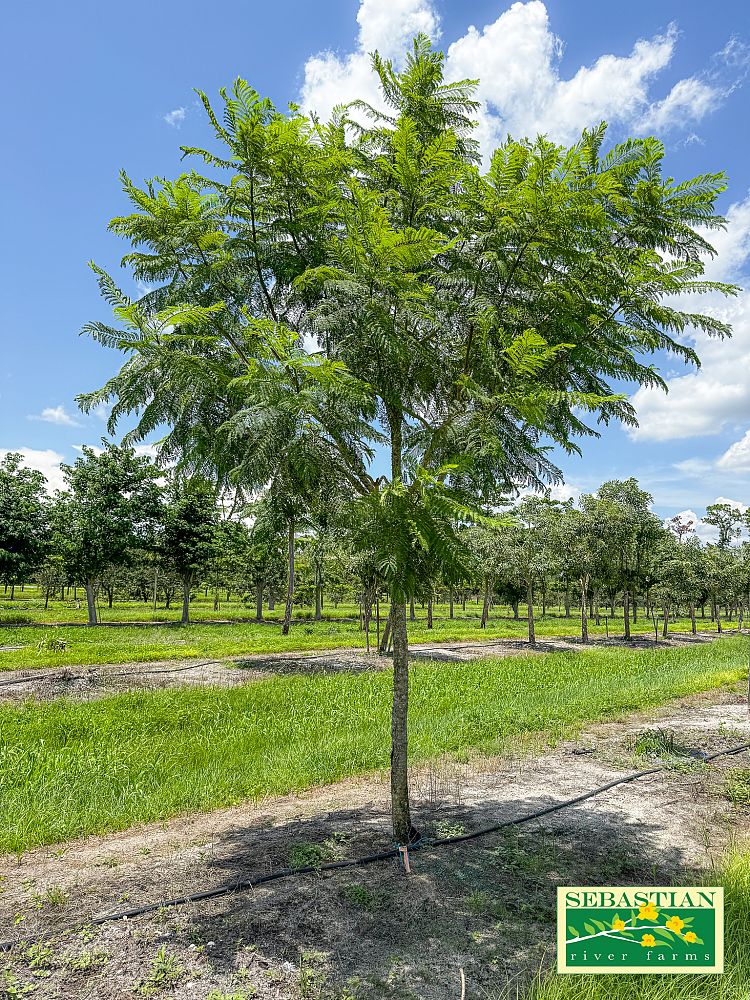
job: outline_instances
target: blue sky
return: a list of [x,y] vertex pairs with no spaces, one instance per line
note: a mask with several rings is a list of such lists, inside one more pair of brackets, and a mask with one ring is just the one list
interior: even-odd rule
[[[277,102],[297,100],[324,113],[336,101],[373,92],[366,54],[374,46],[397,59],[414,30],[427,29],[447,51],[449,74],[482,77],[481,135],[486,149],[506,133],[545,131],[561,141],[571,140],[582,127],[604,118],[610,121],[612,138],[655,132],[665,140],[669,170],[677,177],[724,168],[731,182],[721,207],[731,215],[712,274],[742,283],[750,272],[750,137],[747,127],[750,92],[750,21],[744,0],[707,4],[684,0],[606,4],[589,0],[531,0],[513,5],[499,0],[319,0],[315,3],[226,0],[215,15],[192,0],[104,4],[75,0],[71,3],[14,4],[6,13],[6,42],[0,73],[6,94],[16,95],[5,106],[6,153],[0,162],[4,207],[0,309],[0,452],[22,449],[29,464],[42,468],[56,486],[58,461],[72,459],[81,443],[96,443],[105,429],[101,418],[81,416],[72,400],[78,392],[98,386],[115,368],[118,359],[77,334],[86,320],[108,317],[85,261],[91,258],[116,273],[124,247],[106,231],[107,221],[124,207],[116,175],[123,166],[134,179],[180,172],[179,143],[202,144],[209,136],[192,87],[214,92],[240,74]],[[736,332],[731,344],[697,344],[705,363],[700,373],[687,373],[667,357],[659,360],[672,385],[670,395],[637,394],[641,427],[635,435],[613,427],[598,441],[584,442],[584,458],[561,461],[570,491],[588,491],[607,478],[636,475],[653,494],[659,513],[702,509],[719,496],[750,504],[750,298],[743,296],[731,303],[703,303],[732,321]]]

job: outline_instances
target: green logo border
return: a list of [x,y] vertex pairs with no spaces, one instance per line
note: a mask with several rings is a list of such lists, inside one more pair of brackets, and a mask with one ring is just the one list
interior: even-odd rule
[[[664,975],[699,974],[720,974],[724,972],[724,888],[719,886],[644,886],[640,885],[622,886],[610,886],[557,886],[557,973],[562,974],[591,975],[617,974],[621,975],[638,974]],[[665,964],[663,968],[653,964],[646,966],[631,966],[612,968],[569,966],[567,962],[566,939],[567,924],[570,917],[570,911],[566,904],[566,894],[570,892],[592,892],[605,891],[617,893],[651,892],[670,892],[675,890],[684,891],[709,891],[717,893],[713,909],[715,924],[715,962],[713,966],[677,966]]]

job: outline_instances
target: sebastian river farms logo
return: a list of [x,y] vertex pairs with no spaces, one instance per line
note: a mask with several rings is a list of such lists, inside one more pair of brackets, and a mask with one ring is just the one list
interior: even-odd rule
[[691,886],[685,887],[558,887],[557,929],[558,941],[558,973],[723,973],[723,889],[719,887]]

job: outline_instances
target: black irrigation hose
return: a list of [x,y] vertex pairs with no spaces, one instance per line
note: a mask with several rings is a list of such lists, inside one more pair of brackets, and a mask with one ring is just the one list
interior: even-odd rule
[[[109,922],[137,917],[162,909],[206,901],[249,890],[295,876],[364,866],[380,861],[400,857],[400,847],[354,859],[292,868],[287,867],[254,879],[244,879],[231,883],[224,883],[211,889],[94,917],[86,925],[99,926]],[[603,793],[614,787],[666,770],[666,764],[658,767],[642,770],[611,781],[586,793],[520,817],[487,827],[472,833],[433,840],[420,839],[410,845],[412,851],[424,846],[435,847],[467,842],[500,830],[526,823],[578,804]],[[733,756],[750,749],[750,741],[733,748],[702,756],[698,759],[702,762],[708,762],[724,756]],[[11,950],[18,943],[13,941],[0,942],[0,952]],[[77,925],[72,925],[57,933],[74,930]]]

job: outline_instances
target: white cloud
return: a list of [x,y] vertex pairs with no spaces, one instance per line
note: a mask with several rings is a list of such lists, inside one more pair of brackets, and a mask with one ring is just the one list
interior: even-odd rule
[[172,110],[163,116],[163,120],[169,125],[179,129],[186,116],[186,108],[181,106]]
[[64,405],[44,408],[40,414],[29,415],[28,419],[51,423],[60,426],[78,427],[82,425],[70,414],[66,411]]
[[[636,41],[628,55],[604,54],[566,80],[559,74],[563,43],[551,29],[547,8],[541,0],[513,3],[482,29],[472,26],[446,49],[446,77],[450,80],[479,78],[479,139],[485,155],[509,133],[518,137],[543,132],[560,141],[574,140],[584,128],[606,120],[642,132],[688,126],[719,106],[746,67],[747,51],[740,43],[730,44],[714,58],[716,67],[709,73],[678,80],[664,98],[650,93],[655,78],[669,65],[677,44],[677,27],[671,24],[664,33]],[[360,0],[358,37],[354,51],[343,55],[327,51],[309,58],[305,66],[301,103],[326,118],[334,106],[359,97],[378,104],[377,82],[370,66],[369,53],[375,49],[398,64],[415,31],[424,31],[435,40],[440,23],[433,0]],[[732,80],[723,79],[731,70]]]
[[380,105],[378,84],[370,64],[370,53],[376,50],[384,57],[400,65],[413,36],[420,32],[426,33],[435,41],[439,35],[439,20],[431,0],[360,0],[360,7],[357,17],[359,27],[355,52],[341,56],[330,51],[320,53],[308,59],[305,65],[301,99],[303,106],[324,118],[328,117],[335,106],[357,98]]
[[[137,457],[147,457],[155,459],[158,453],[158,449],[157,445],[149,443],[142,443],[134,446],[133,451]],[[85,447],[89,448],[95,456],[100,456],[105,452],[102,446],[91,444],[86,445],[80,444],[72,447],[82,455]]]
[[[708,524],[691,509],[687,509],[677,513],[677,517],[684,522],[693,522],[692,526],[694,534],[702,543],[716,543],[720,535],[716,526]],[[743,515],[749,508],[741,502],[733,499],[722,497],[717,497],[712,504],[724,504],[738,509]],[[669,519],[665,519],[663,523],[667,528]]]
[[[692,122],[698,122],[707,114],[717,108],[724,96],[721,89],[695,77],[691,77],[679,81],[672,89],[666,98],[651,105],[638,123],[640,131],[651,131],[658,135],[677,125],[686,125]],[[688,141],[695,141],[698,137],[691,135]]]
[[696,458],[692,458],[674,464],[674,468],[686,476],[697,478],[701,478],[712,471],[715,466],[712,462]]
[[714,500],[714,504],[721,504],[736,508],[743,514],[748,510],[748,506],[738,500],[719,496]]
[[[686,297],[678,304],[685,308],[710,314],[730,324],[734,333],[729,340],[719,340],[694,331],[685,338],[695,346],[702,363],[700,370],[667,378],[668,393],[655,389],[639,389],[632,398],[638,412],[639,426],[627,431],[634,440],[664,441],[718,433],[728,427],[747,425],[750,420],[750,380],[745,376],[750,367],[750,295],[742,291],[736,298],[729,298],[713,293],[699,297]],[[706,277],[744,285],[750,278],[750,194],[744,200],[731,206],[727,214],[728,224],[726,230],[709,234],[709,239],[717,251],[717,257],[706,262]],[[719,468],[731,470],[730,458],[721,457]]]
[[549,495],[552,500],[563,501],[572,500],[577,501],[580,497],[582,492],[581,489],[574,485],[566,483],[561,483],[550,488]]
[[44,474],[48,483],[48,490],[52,492],[57,489],[62,489],[64,485],[64,479],[59,464],[65,460],[63,455],[51,449],[43,450],[22,447],[15,449],[0,449],[0,460],[10,453],[19,453],[22,457],[22,465],[30,469],[38,470]]
[[748,430],[741,439],[733,443],[719,458],[716,463],[717,467],[724,471],[737,474],[750,473],[750,430]]

